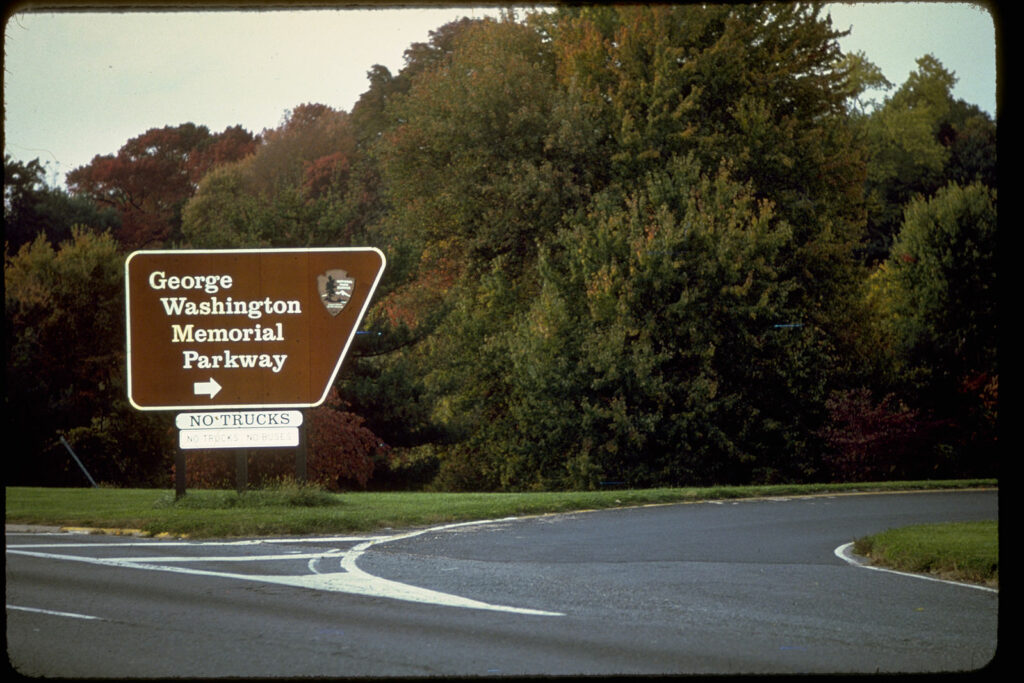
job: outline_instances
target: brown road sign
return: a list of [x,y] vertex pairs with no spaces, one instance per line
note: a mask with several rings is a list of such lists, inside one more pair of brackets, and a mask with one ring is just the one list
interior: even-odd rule
[[140,251],[132,253],[125,261],[127,340],[128,399],[139,410],[220,409],[275,407],[312,407],[323,403],[366,311],[385,266],[385,256],[376,248],[328,248],[310,249]]

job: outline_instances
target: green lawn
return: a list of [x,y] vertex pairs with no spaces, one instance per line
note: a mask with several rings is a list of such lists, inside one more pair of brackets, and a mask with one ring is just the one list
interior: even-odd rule
[[6,488],[6,522],[77,527],[134,529],[149,534],[187,535],[198,538],[273,535],[294,535],[363,532],[389,528],[408,528],[444,523],[579,510],[736,498],[789,496],[852,492],[995,487],[997,480],[972,480],[968,481],[902,482],[820,485],[797,485],[562,492],[496,493],[367,492],[332,494],[310,487],[287,485],[269,490],[253,490],[240,495],[233,491],[190,490],[178,501],[171,490],[96,488],[85,489],[13,487]]
[[921,525],[889,530],[857,541],[854,546],[855,552],[871,559],[877,565],[904,571],[930,574],[939,577],[998,586],[999,561],[998,554],[998,521],[981,521],[977,522]]

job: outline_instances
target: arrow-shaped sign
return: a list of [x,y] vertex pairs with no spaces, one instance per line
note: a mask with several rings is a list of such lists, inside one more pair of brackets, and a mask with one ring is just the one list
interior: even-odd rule
[[222,387],[211,377],[208,382],[194,382],[194,395],[208,395],[211,399],[215,397]]

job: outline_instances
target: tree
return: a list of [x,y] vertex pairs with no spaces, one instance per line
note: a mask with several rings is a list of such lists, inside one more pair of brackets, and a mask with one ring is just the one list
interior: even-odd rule
[[770,204],[756,200],[749,187],[733,181],[724,169],[713,178],[701,175],[694,160],[675,158],[664,172],[652,172],[635,192],[622,199],[601,196],[587,217],[562,234],[544,263],[545,289],[521,324],[514,344],[511,401],[516,458],[509,459],[507,484],[538,476],[542,485],[596,486],[600,480],[618,480],[633,486],[722,483],[798,474],[803,463],[782,460],[775,449],[797,450],[801,417],[812,397],[800,395],[801,386],[790,376],[815,353],[813,348],[795,351],[771,332],[773,323],[790,318],[794,286],[781,278],[776,264],[793,237],[792,228],[776,217]]
[[195,191],[200,178],[213,166],[242,158],[255,150],[256,139],[239,127],[229,128],[219,134],[211,135],[206,127],[188,123],[174,127],[154,128],[129,141],[114,155],[97,156],[87,165],[71,171],[66,177],[71,193],[90,199],[99,206],[113,208],[121,217],[121,225],[116,234],[117,239],[126,249],[159,246],[180,238],[182,207]]
[[880,267],[875,284],[881,316],[879,324],[892,341],[899,387],[911,397],[914,405],[950,425],[945,444],[955,450],[960,472],[990,469],[993,465],[998,384],[998,333],[996,247],[996,191],[976,181],[965,187],[951,183],[929,199],[920,198],[907,205],[902,226],[888,258]]
[[170,451],[166,443],[167,423],[152,415],[141,415],[129,407],[126,398],[123,342],[124,337],[123,256],[112,236],[74,228],[71,239],[54,248],[42,235],[5,260],[5,331],[7,354],[4,411],[11,449],[23,455],[9,461],[9,481],[24,484],[81,484],[82,478],[58,439],[62,435],[73,445],[95,479],[125,485],[153,484],[167,473],[161,469]]
[[388,112],[392,101],[409,90],[413,79],[423,72],[438,66],[450,57],[457,37],[466,29],[482,20],[463,18],[428,32],[429,41],[413,43],[404,51],[404,66],[397,75],[392,75],[386,66],[376,64],[366,74],[371,87],[361,95],[353,108],[352,115],[357,131],[360,146],[369,146],[376,142],[385,131],[397,122]]
[[5,253],[12,256],[25,244],[32,242],[40,234],[44,234],[51,244],[57,244],[70,238],[73,225],[86,226],[99,232],[118,228],[119,220],[114,210],[99,210],[90,200],[69,195],[64,189],[48,187],[45,178],[45,169],[38,159],[25,163],[14,160],[9,155],[5,155],[4,172],[4,215]]
[[953,98],[952,89],[957,80],[933,55],[926,55],[917,60],[918,67],[895,93],[861,122],[864,139],[869,151],[866,186],[869,203],[868,222],[869,241],[865,253],[867,262],[876,264],[886,257],[901,223],[904,207],[918,195],[929,197],[951,180],[965,185],[976,180],[996,188],[996,140],[995,123],[975,106]]
[[[390,377],[397,366],[423,379],[402,384],[409,391],[421,392],[426,406],[441,401],[447,408],[408,434],[408,441],[428,437],[450,440],[464,437],[488,421],[504,370],[501,336],[511,312],[528,294],[531,284],[521,281],[537,254],[537,242],[556,231],[564,211],[571,211],[587,191],[576,175],[579,164],[549,137],[561,125],[554,113],[558,104],[550,50],[532,29],[508,19],[500,21],[461,22],[433,37],[442,43],[417,51],[407,67],[414,76],[406,93],[393,95],[385,113],[392,122],[371,151],[379,166],[389,212],[374,229],[388,252],[391,288],[381,293],[378,321],[387,322],[385,336],[401,342],[399,353],[367,362],[368,372]],[[385,414],[404,414],[396,405]]]
[[894,86],[884,75],[880,68],[868,60],[867,55],[860,50],[844,55],[841,61],[841,66],[847,74],[848,87],[845,96],[849,112],[856,116],[867,116],[880,105],[874,98],[867,100],[863,99],[865,93],[877,91],[887,91]]
[[996,192],[979,182],[963,187],[953,183],[940,190],[930,199],[919,199],[909,204],[904,214],[903,225],[880,273],[888,296],[890,323],[905,357],[925,366],[933,377],[960,377],[973,372],[997,372],[998,318],[996,304]]
[[333,157],[335,161],[330,165],[335,166],[339,163],[347,166],[355,148],[356,143],[349,116],[346,112],[337,110],[322,104],[308,103],[299,105],[287,112],[278,128],[264,131],[262,144],[250,170],[252,189],[256,194],[269,195],[283,188],[299,187],[303,185],[309,164],[314,164],[326,157]]
[[602,114],[595,118],[608,133],[602,148],[613,173],[611,182],[629,190],[643,174],[662,168],[671,157],[693,155],[702,170],[711,174],[727,159],[731,178],[750,185],[756,197],[772,202],[776,214],[795,230],[788,252],[779,265],[796,287],[803,318],[832,338],[840,355],[855,342],[851,334],[856,317],[857,289],[864,274],[853,257],[863,238],[865,156],[850,124],[848,101],[874,80],[844,61],[836,39],[841,36],[816,3],[782,5],[634,6],[573,9],[549,22],[561,83]]
[[373,172],[364,165],[349,115],[321,104],[302,104],[287,113],[279,128],[263,131],[263,142],[250,157],[214,169],[204,177],[195,195],[184,208],[182,215],[182,234],[193,247],[217,248],[247,246],[320,246],[351,242],[373,216],[374,193],[367,190],[368,175]]
[[832,481],[874,481],[912,479],[947,473],[939,470],[937,462],[927,456],[927,441],[935,425],[927,424],[920,416],[918,411],[910,408],[890,393],[876,403],[866,387],[856,390],[835,392],[825,403],[831,417],[822,434],[829,449],[824,460]]
[[[429,337],[406,355],[422,362],[426,390],[451,438],[439,477],[454,486],[508,488],[593,485],[600,476],[637,483],[792,478],[814,473],[813,430],[822,420],[830,375],[847,370],[844,355],[860,272],[853,255],[862,222],[863,159],[853,141],[846,102],[857,89],[834,41],[838,35],[813,7],[802,6],[624,7],[567,8],[523,22],[483,22],[460,33],[446,58],[414,78],[407,93],[390,104],[396,123],[376,147],[393,212],[386,222],[416,261],[409,286],[436,281],[439,268],[455,266],[437,310],[447,308]],[[664,235],[664,256],[649,255],[648,232]],[[803,324],[788,336],[772,325]],[[551,332],[532,338],[533,324]],[[774,452],[794,454],[782,462]]]
[[256,215],[261,209],[259,198],[251,193],[248,175],[255,156],[214,168],[200,180],[197,192],[186,204],[182,213],[182,235],[187,244],[194,248],[238,248],[263,246],[267,244],[256,225]]
[[419,73],[408,93],[392,102],[392,116],[401,123],[386,132],[377,149],[393,212],[389,225],[411,243],[418,244],[428,259],[443,245],[443,257],[466,265],[469,273],[487,269],[494,258],[505,255],[511,268],[533,259],[533,242],[560,219],[561,213],[581,189],[571,174],[572,164],[559,163],[559,151],[548,146],[548,136],[553,126],[552,111],[555,101],[552,55],[535,31],[513,21],[486,21],[466,25],[454,40],[452,51],[434,66]]

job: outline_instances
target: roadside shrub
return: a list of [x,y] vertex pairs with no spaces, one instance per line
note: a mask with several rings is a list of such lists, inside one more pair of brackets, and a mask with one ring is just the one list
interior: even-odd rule
[[418,491],[428,487],[439,473],[441,456],[437,452],[437,448],[432,443],[419,446],[403,448],[397,447],[390,451],[384,466],[376,466],[368,486],[371,490],[382,491]]
[[[307,480],[329,491],[337,491],[355,488],[365,488],[377,467],[388,462],[390,448],[364,425],[364,419],[346,410],[333,388],[326,402],[319,407],[305,412],[303,427],[308,444],[307,459]],[[219,450],[196,450],[186,453],[186,487],[191,488],[228,489],[236,487],[235,451]],[[295,475],[295,449],[253,449],[247,456],[247,481],[251,487],[266,487]]]
[[823,459],[825,467],[831,472],[831,479],[836,482],[884,480],[902,477],[926,475],[935,466],[927,461],[929,436],[934,430],[934,425],[922,419],[918,411],[910,408],[890,394],[876,403],[866,387],[853,390],[834,392],[826,403],[829,419],[827,425],[820,433],[828,449]]
[[310,481],[318,483],[328,490],[340,490],[353,487],[365,488],[372,475],[377,464],[388,459],[389,447],[364,425],[364,418],[341,409],[344,405],[338,397],[336,390],[332,389],[330,396],[323,406],[307,412],[307,436],[309,443],[308,475]]

